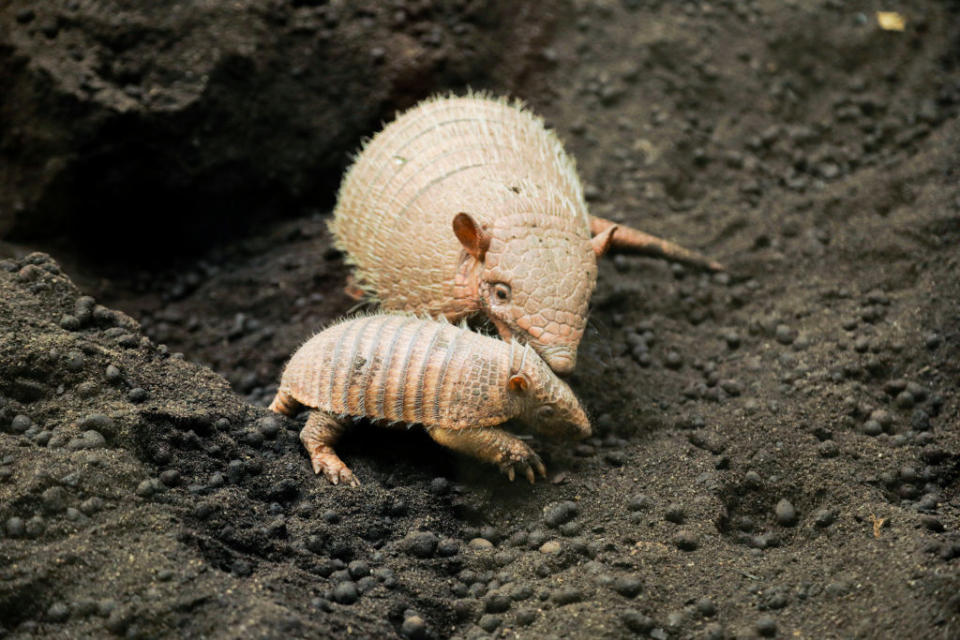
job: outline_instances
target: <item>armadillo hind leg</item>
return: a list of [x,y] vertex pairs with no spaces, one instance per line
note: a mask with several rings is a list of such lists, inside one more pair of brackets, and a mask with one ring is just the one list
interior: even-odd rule
[[[711,271],[721,271],[725,270],[723,265],[697,252],[685,248],[679,245],[630,227],[618,224],[618,228],[613,234],[609,250],[613,252],[632,253],[660,258]],[[590,216],[590,227],[592,235],[597,235],[616,223],[594,216]]]
[[293,416],[299,411],[302,405],[289,394],[283,391],[278,391],[269,407],[270,410],[288,416]]
[[359,486],[359,482],[350,470],[334,451],[333,447],[345,430],[345,426],[338,420],[328,413],[318,410],[312,410],[305,425],[300,434],[300,438],[310,457],[313,469],[317,475],[322,473],[332,484],[336,485],[342,482],[351,486]]
[[456,451],[496,465],[513,481],[517,472],[526,477],[532,485],[535,480],[535,471],[546,478],[546,470],[539,456],[524,442],[502,430],[495,428],[479,428],[455,430],[434,427],[427,432],[438,443]]

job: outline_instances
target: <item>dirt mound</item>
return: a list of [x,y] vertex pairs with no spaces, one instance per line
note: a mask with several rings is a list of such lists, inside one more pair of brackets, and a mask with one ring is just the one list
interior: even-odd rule
[[533,2],[419,2],[392,6],[381,2],[260,2],[139,4],[109,0],[40,3],[18,0],[0,8],[0,112],[4,121],[0,134],[6,162],[0,174],[0,237],[38,241],[66,233],[81,252],[97,253],[105,248],[128,259],[196,249],[254,227],[280,210],[296,211],[303,203],[330,204],[340,173],[362,136],[399,107],[408,106],[427,92],[468,84],[508,86],[526,73],[534,60],[529,51],[550,32],[558,10],[532,11]]

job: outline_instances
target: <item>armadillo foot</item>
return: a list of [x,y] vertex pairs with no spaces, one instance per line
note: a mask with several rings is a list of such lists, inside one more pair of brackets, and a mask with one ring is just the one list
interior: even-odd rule
[[344,289],[347,296],[357,301],[363,300],[365,296],[365,292],[357,283],[353,275],[352,274],[347,276],[347,282]]
[[429,430],[430,436],[438,443],[459,452],[496,465],[506,474],[509,480],[513,481],[518,473],[527,478],[530,483],[534,483],[536,473],[546,478],[546,470],[540,457],[525,443],[509,433],[497,428],[480,428],[457,430],[434,428]]
[[311,460],[314,472],[318,475],[323,474],[331,484],[337,485],[341,483],[350,486],[359,486],[360,482],[336,454],[331,452],[328,453],[316,451],[311,453]]
[[345,430],[345,426],[332,416],[322,411],[314,410],[310,414],[306,423],[300,434],[300,438],[310,457],[314,472],[318,475],[323,474],[332,484],[337,485],[341,483],[351,486],[359,486],[359,481],[334,451],[333,446]]
[[[724,265],[699,253],[672,242],[624,225],[618,225],[609,243],[609,250],[613,252],[632,253],[654,257],[684,264],[709,271],[725,271]],[[592,235],[598,235],[616,223],[594,216],[590,216],[590,226]]]

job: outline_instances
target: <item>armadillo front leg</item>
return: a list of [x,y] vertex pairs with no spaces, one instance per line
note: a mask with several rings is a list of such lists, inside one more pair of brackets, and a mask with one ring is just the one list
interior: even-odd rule
[[494,428],[480,428],[455,430],[438,428],[433,428],[428,431],[430,436],[439,444],[459,452],[496,465],[513,481],[518,470],[533,484],[535,479],[534,471],[538,472],[542,477],[546,477],[546,470],[539,456],[527,445],[517,438],[500,429]]
[[313,469],[317,475],[321,473],[335,486],[341,482],[354,486],[359,486],[359,482],[350,470],[334,451],[333,447],[345,430],[345,426],[338,420],[328,413],[318,410],[310,411],[308,419],[300,434],[300,438],[311,459]]
[[[710,271],[724,271],[723,265],[697,252],[685,248],[679,245],[624,225],[617,225],[618,227],[611,238],[609,250],[613,252],[635,253],[664,259],[685,264]],[[615,224],[608,220],[590,215],[590,227],[592,235],[598,235]]]

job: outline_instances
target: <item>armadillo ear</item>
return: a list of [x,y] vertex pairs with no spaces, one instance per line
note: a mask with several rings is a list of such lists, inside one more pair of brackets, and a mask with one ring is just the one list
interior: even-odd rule
[[473,217],[466,213],[460,212],[453,219],[453,231],[467,252],[479,262],[483,262],[486,253],[490,245],[490,235],[477,224]]
[[600,257],[605,254],[610,247],[612,242],[614,232],[617,230],[618,226],[613,224],[591,239],[591,243],[596,256]]
[[519,373],[511,376],[508,381],[507,388],[511,391],[519,393],[525,392],[529,387],[529,379],[523,374]]

